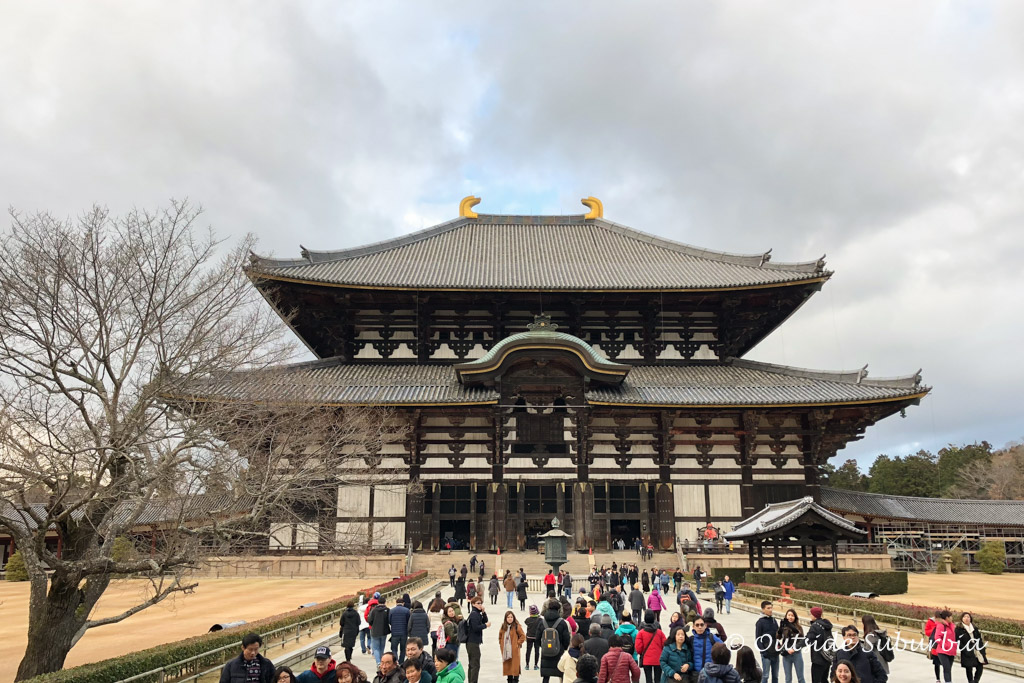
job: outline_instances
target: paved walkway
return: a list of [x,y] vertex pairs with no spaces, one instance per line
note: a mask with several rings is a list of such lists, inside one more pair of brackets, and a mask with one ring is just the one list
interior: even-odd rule
[[[497,631],[506,611],[505,594],[501,593],[497,605],[490,605],[489,598],[485,598],[485,607],[492,626],[485,631],[482,652],[480,683],[505,683],[506,679],[501,672],[501,659],[497,639]],[[931,662],[923,655],[907,652],[897,652],[895,660],[890,664],[891,670],[889,681],[893,683],[920,682],[934,681]],[[757,614],[734,608],[731,614],[722,614],[720,620],[730,638],[742,637],[752,641]],[[371,682],[375,671],[375,663],[371,655],[359,653],[358,643],[352,660],[366,672]],[[1020,683],[1020,679],[1006,674],[986,670],[982,679],[987,683]],[[541,683],[540,672],[531,670],[522,672],[521,683]],[[955,662],[953,673],[954,682],[965,680],[964,669]],[[531,594],[527,607],[531,604],[542,605],[541,595]],[[809,654],[805,654],[805,681],[810,682]],[[529,613],[518,610],[518,600],[514,612],[521,623]],[[467,657],[464,646],[460,651],[460,660],[468,671]],[[708,599],[713,605],[713,597],[707,592],[700,596],[703,607]],[[335,652],[336,659],[343,659],[343,652]],[[780,670],[780,681],[784,679]],[[437,615],[433,615],[434,625]]]

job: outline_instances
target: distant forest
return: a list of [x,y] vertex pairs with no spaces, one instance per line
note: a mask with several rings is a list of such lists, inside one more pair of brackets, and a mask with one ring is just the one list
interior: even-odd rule
[[883,454],[875,459],[867,473],[863,473],[855,460],[849,459],[837,466],[830,463],[823,469],[822,484],[835,488],[892,495],[992,500],[1024,500],[1024,443],[1013,443],[996,451],[986,440],[979,443],[958,446],[951,444],[934,454],[924,450],[902,457],[893,457]]

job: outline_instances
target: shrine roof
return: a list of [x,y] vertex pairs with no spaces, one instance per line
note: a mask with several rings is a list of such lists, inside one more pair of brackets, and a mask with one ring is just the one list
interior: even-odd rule
[[586,218],[582,215],[562,216],[518,216],[481,214],[475,218],[462,217],[421,231],[360,247],[335,251],[316,251],[303,248],[299,259],[274,259],[253,255],[247,272],[254,279],[282,280],[326,285],[388,289],[493,290],[692,290],[769,287],[806,282],[819,282],[830,277],[822,259],[799,263],[775,263],[769,252],[741,255],[703,249],[652,235],[600,218]]
[[806,521],[809,519],[834,526],[854,537],[864,536],[867,532],[858,528],[852,523],[815,502],[810,496],[801,499],[771,504],[734,526],[732,530],[724,535],[726,540],[738,540],[765,537],[785,529],[802,518]]
[[1024,526],[1024,501],[1002,501],[928,498],[886,495],[821,487],[821,504],[835,512],[850,513],[870,517],[874,519],[893,519],[913,521],[977,524],[993,526]]
[[[589,403],[611,405],[692,406],[724,407],[729,406],[837,405],[920,399],[929,389],[920,384],[920,374],[896,379],[867,380],[865,370],[852,373],[819,372],[735,359],[726,365],[666,366],[632,366],[627,379],[617,386],[591,387],[585,395]],[[453,365],[386,364],[347,364],[338,359],[327,359],[262,371],[234,373],[221,378],[194,382],[180,398],[196,398],[299,403],[379,405],[494,404],[500,397],[494,389],[483,386],[467,386],[460,383]]]

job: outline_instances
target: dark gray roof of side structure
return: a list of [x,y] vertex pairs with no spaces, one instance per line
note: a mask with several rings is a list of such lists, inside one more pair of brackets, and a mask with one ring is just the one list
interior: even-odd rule
[[823,506],[835,512],[864,515],[877,519],[886,519],[994,526],[1024,526],[1024,501],[1001,501],[923,498],[904,496],[894,496],[821,487],[821,502]]
[[647,234],[606,220],[571,216],[510,216],[481,214],[477,219],[461,218],[404,236],[346,250],[330,251],[303,250],[301,259],[276,259],[253,256],[249,269],[249,276],[351,286],[396,288],[511,290],[673,290],[757,287],[818,280],[829,276],[822,259],[801,263],[774,263],[767,252],[751,255],[738,255],[702,249]]

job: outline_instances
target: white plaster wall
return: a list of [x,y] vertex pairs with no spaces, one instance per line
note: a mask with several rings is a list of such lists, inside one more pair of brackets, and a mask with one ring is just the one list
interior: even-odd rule
[[379,485],[374,488],[374,502],[373,517],[404,517],[406,513],[406,486],[399,484]]
[[404,547],[405,532],[405,522],[374,522],[374,532],[373,545],[378,547],[390,542],[394,547],[399,548]]
[[284,549],[291,548],[291,543],[292,525],[288,523],[274,523],[270,525],[269,549]]
[[710,515],[712,518],[721,517],[738,517],[742,516],[742,508],[740,490],[740,486],[736,485],[729,486],[723,485],[709,485],[710,507]]
[[676,484],[673,488],[675,516],[680,517],[704,517],[706,514],[704,500],[704,487],[700,485]]
[[369,502],[370,498],[370,485],[365,485],[347,484],[339,487],[338,496],[338,517],[365,517],[371,514]]

